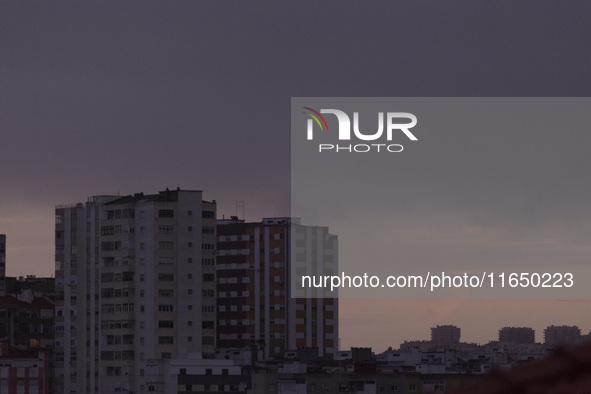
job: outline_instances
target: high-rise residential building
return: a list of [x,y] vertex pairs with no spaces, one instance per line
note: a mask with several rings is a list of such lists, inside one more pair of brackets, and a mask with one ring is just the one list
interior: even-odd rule
[[535,343],[535,332],[532,328],[524,327],[503,327],[499,332],[499,342],[519,344],[531,344]]
[[203,201],[201,191],[168,190],[154,194],[136,194],[128,196],[91,196],[86,203],[56,207],[56,253],[55,392],[71,393],[160,392],[164,391],[163,360],[193,357],[200,352],[203,358],[213,357],[215,352],[215,255],[216,203]]
[[581,336],[581,330],[576,326],[556,326],[552,325],[547,327],[544,331],[544,344],[552,346],[561,345],[569,345],[576,344],[580,340]]
[[451,325],[438,325],[431,329],[431,341],[434,343],[446,345],[452,345],[460,343],[461,332],[461,328]]
[[5,294],[6,286],[6,235],[0,233],[0,296],[3,296]]
[[286,351],[304,347],[317,347],[321,356],[334,354],[338,349],[338,298],[296,298],[292,285],[292,268],[309,265],[334,271],[338,262],[338,243],[337,236],[329,233],[328,227],[302,226],[296,218],[267,218],[259,222],[246,223],[234,217],[230,220],[219,220],[217,228],[217,270],[218,314],[217,343],[219,349],[240,349],[256,347],[261,350],[264,358],[282,357]]

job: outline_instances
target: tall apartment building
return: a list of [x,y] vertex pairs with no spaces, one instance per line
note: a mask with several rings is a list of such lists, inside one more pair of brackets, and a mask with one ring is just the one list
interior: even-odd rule
[[[264,219],[260,222],[247,223],[234,218],[230,220],[219,220],[217,228],[217,253],[218,331],[217,344],[220,349],[242,349],[256,346],[263,351],[263,358],[280,357],[288,350],[294,350],[300,347],[318,347],[320,355],[333,355],[338,349],[338,300],[334,298],[292,298],[295,293],[291,286],[294,264],[305,266],[307,255],[309,264],[319,266],[325,265],[335,269],[338,261],[338,241],[336,235],[330,234],[327,227],[303,226],[296,219],[286,218]],[[292,246],[301,258],[293,259]]]
[[544,331],[544,344],[549,346],[564,345],[571,345],[575,344],[580,340],[581,336],[581,330],[576,326],[556,326],[552,325],[547,327]]
[[52,393],[51,389],[50,374],[51,368],[50,363],[51,353],[46,349],[41,349],[26,351],[11,347],[7,342],[0,343],[0,393],[13,394],[11,393],[45,394]]
[[0,296],[3,296],[5,294],[6,286],[6,235],[0,233]]
[[431,341],[438,344],[449,345],[457,344],[460,342],[461,334],[461,328],[451,325],[438,325],[435,327],[431,328]]
[[168,190],[155,194],[136,194],[128,196],[91,196],[86,203],[56,207],[56,291],[55,392],[73,393],[162,392],[165,379],[154,370],[162,370],[163,359],[186,358],[193,353],[202,353],[204,358],[213,357],[215,350],[215,231],[216,203],[202,200],[202,191]]
[[499,342],[521,344],[531,344],[535,343],[535,332],[532,328],[524,327],[503,327],[499,332]]

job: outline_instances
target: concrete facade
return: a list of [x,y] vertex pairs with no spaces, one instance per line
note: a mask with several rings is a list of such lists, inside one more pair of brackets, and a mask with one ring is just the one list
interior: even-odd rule
[[499,332],[499,342],[506,343],[532,344],[535,343],[535,332],[532,328],[522,327],[503,327]]
[[461,333],[461,328],[451,325],[438,325],[438,326],[431,328],[431,341],[438,344],[451,345],[460,343]]
[[[254,346],[262,350],[262,359],[283,357],[286,351],[304,347],[317,347],[320,356],[330,356],[338,350],[338,300],[334,298],[294,298],[291,279],[293,262],[290,248],[294,245],[302,251],[301,255],[306,257],[306,251],[315,252],[313,256],[315,265],[327,260],[334,267],[338,261],[338,241],[336,236],[329,233],[328,228],[302,225],[295,218],[266,218],[259,222],[245,223],[237,219],[218,221],[217,256],[218,326],[218,348],[223,349],[242,349]],[[297,264],[305,265],[305,260],[299,259]]]
[[168,190],[147,196],[142,193],[127,196],[98,196],[89,198],[87,203],[56,207],[56,298],[55,379],[57,392],[78,393],[150,392],[163,390],[165,377],[147,373],[147,369],[164,363],[167,359],[184,358],[191,353],[202,353],[204,357],[213,357],[215,350],[215,229],[216,203],[202,200],[202,191]]

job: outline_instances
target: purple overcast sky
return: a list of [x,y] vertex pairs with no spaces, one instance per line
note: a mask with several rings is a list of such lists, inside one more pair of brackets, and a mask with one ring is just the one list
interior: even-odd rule
[[[591,89],[589,1],[388,1],[346,1],[248,2],[238,1],[150,2],[3,2],[0,7],[0,231],[7,234],[7,274],[53,274],[53,206],[81,201],[91,195],[158,191],[166,187],[204,190],[204,198],[217,200],[219,214],[235,215],[236,201],[245,201],[247,220],[289,213],[289,158],[290,98],[312,96],[589,96]],[[471,309],[465,306],[428,312],[437,304],[423,302],[419,313],[396,333],[384,325],[369,346],[395,345],[410,334],[428,331],[428,323],[450,323],[468,326],[475,314],[452,312]],[[342,302],[343,347],[361,343],[355,308]],[[495,324],[480,334],[475,326],[469,339],[483,341],[498,329]],[[565,316],[563,322],[591,329],[589,322],[570,321]],[[362,319],[377,322],[384,316],[372,315]],[[533,318],[522,324],[545,324]],[[589,169],[581,168],[581,178]]]

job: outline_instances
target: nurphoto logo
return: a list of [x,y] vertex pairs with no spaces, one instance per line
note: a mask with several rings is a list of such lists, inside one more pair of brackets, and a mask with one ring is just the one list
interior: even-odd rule
[[[389,152],[393,153],[402,152],[403,148],[401,144],[395,144],[388,143],[393,140],[393,136],[401,132],[411,141],[417,141],[416,136],[409,130],[417,125],[417,119],[415,115],[405,112],[387,112],[384,117],[384,112],[378,112],[378,127],[376,132],[361,132],[359,125],[359,112],[353,112],[353,134],[351,131],[351,121],[349,116],[343,111],[336,109],[321,109],[318,111],[308,107],[302,107],[306,111],[302,112],[310,117],[307,121],[307,140],[314,140],[314,131],[315,125],[323,132],[330,133],[326,119],[322,114],[330,114],[335,115],[338,123],[338,141],[351,141],[352,137],[362,141],[372,141],[383,140],[384,129],[385,127],[385,143],[334,144],[320,143],[319,148],[320,153],[328,151],[337,152],[352,152],[363,153],[372,151],[379,152]],[[400,123],[400,120],[406,120],[406,123]]]

